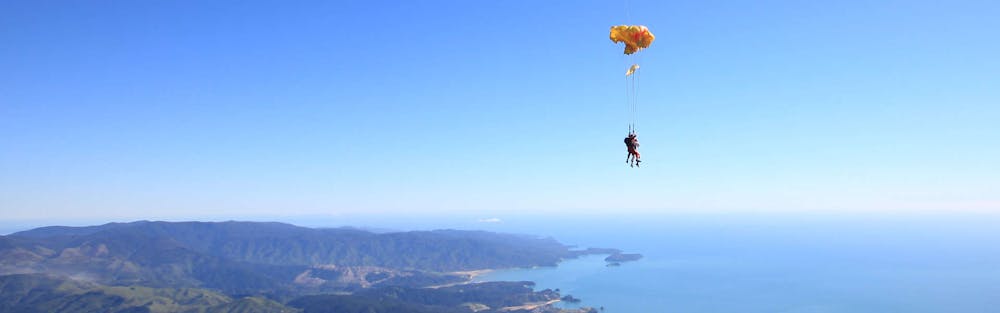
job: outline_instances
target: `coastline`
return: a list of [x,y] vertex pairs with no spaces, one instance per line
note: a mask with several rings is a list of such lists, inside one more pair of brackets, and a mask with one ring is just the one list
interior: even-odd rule
[[495,269],[482,269],[478,270],[463,271],[449,272],[445,274],[457,275],[461,275],[466,276],[466,279],[463,281],[432,286],[424,287],[427,288],[434,289],[468,284],[476,282],[476,278],[483,275],[496,271]]
[[473,280],[477,277],[486,274],[496,271],[496,269],[479,269],[481,270],[460,271],[454,272],[449,273],[451,274],[464,275],[468,276],[469,280]]
[[[503,279],[499,280],[493,279],[483,281],[482,276],[493,273],[502,272],[506,270],[536,270],[542,268],[558,268],[562,266],[564,262],[581,260],[584,257],[592,257],[601,261],[601,263],[607,263],[606,258],[615,255],[622,254],[621,250],[615,249],[597,249],[591,248],[580,252],[586,251],[590,253],[581,253],[574,256],[563,258],[556,264],[552,266],[536,266],[520,268],[483,269],[477,270],[446,272],[446,274],[455,275],[461,275],[467,278],[463,281],[427,287],[432,289],[464,285],[484,282],[489,281],[508,281]],[[543,310],[545,312],[573,313],[586,312],[597,312],[595,308],[586,306],[581,306],[577,308],[560,308],[555,306],[562,302],[566,303],[560,298],[539,302],[526,302],[519,305],[497,308],[497,310],[503,312]],[[558,287],[550,287],[555,289],[558,293]],[[532,280],[531,283],[538,283]]]
[[504,307],[499,309],[499,311],[503,311],[505,312],[509,311],[526,310],[533,310],[542,307],[551,305],[561,301],[561,300],[557,299],[553,299],[545,302],[526,303],[519,306]]
[[[563,259],[555,267],[542,267],[518,268],[511,271],[505,270],[497,270],[486,272],[491,274],[484,277],[480,276],[478,281],[530,281],[536,284],[534,288],[537,290],[544,289],[556,290],[561,296],[570,295],[569,291],[574,289],[571,282],[565,281],[539,281],[537,276],[531,273],[540,270],[547,272],[564,268],[574,269],[579,268],[585,268],[595,271],[605,271],[607,262],[603,259],[612,253],[595,253],[582,255],[580,257]],[[587,302],[579,303],[570,302],[560,299],[544,302],[525,303],[503,312],[516,311],[520,308],[530,311],[536,309],[550,307],[541,312],[575,313],[586,312],[598,312],[589,310],[608,304],[595,301],[586,294],[579,294],[573,293],[572,296],[581,296]]]

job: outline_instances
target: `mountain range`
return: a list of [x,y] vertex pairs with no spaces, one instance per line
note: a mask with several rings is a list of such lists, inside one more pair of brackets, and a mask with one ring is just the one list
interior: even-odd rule
[[[347,307],[365,308],[364,303],[398,303],[389,311],[379,305],[385,312],[436,311],[475,312],[513,303],[559,299],[553,292],[475,284],[467,285],[472,270],[542,266],[554,266],[561,260],[589,253],[615,251],[606,249],[574,250],[550,238],[476,231],[447,230],[376,233],[350,228],[308,228],[280,223],[244,222],[162,222],[140,221],[84,227],[43,227],[0,237],[0,273],[4,294],[0,299],[0,307],[22,312],[48,311],[58,306],[68,312],[86,311],[77,301],[100,307],[105,311],[134,312],[128,310],[212,312],[242,305],[244,311],[317,311],[337,303]],[[454,287],[465,295],[479,294],[484,297],[458,303],[443,300],[455,295]],[[468,291],[486,288],[512,300],[506,302],[487,299],[487,293]],[[435,301],[414,301],[414,295]],[[182,294],[197,294],[196,302]],[[386,294],[397,296],[390,301]]]

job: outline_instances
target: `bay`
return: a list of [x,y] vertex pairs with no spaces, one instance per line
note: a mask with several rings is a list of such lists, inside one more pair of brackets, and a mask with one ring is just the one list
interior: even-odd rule
[[643,259],[616,267],[606,267],[605,255],[595,255],[564,261],[556,267],[498,270],[479,277],[479,281],[535,281],[537,289],[555,289],[583,300],[579,305],[560,303],[562,307],[603,307],[610,313],[667,312],[786,312],[791,313],[856,312],[997,312],[1000,304],[1000,238],[995,220],[965,219],[923,219],[905,218],[737,220],[710,219],[648,220],[617,223],[612,220],[589,221],[577,220],[568,227],[547,227],[562,240],[586,246],[614,247],[645,254]]

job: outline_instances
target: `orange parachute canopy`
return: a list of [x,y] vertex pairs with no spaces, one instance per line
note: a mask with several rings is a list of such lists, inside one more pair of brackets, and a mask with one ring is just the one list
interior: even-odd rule
[[611,27],[610,32],[610,38],[614,43],[625,42],[625,47],[624,54],[629,55],[634,53],[641,49],[648,48],[651,43],[655,40],[655,36],[649,31],[647,27],[640,25],[619,25]]

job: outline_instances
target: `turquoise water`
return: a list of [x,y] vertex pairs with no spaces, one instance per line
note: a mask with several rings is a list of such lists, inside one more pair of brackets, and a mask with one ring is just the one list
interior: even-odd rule
[[646,258],[617,267],[605,267],[604,255],[565,261],[557,267],[498,271],[481,276],[480,280],[528,280],[537,282],[536,289],[551,288],[584,300],[582,306],[605,307],[607,313],[670,312],[948,312],[1000,312],[1000,228],[994,220],[970,219],[892,219],[724,220],[704,219],[617,222],[602,220],[601,227],[581,221],[548,228],[560,239],[587,246],[611,246],[645,254]]

